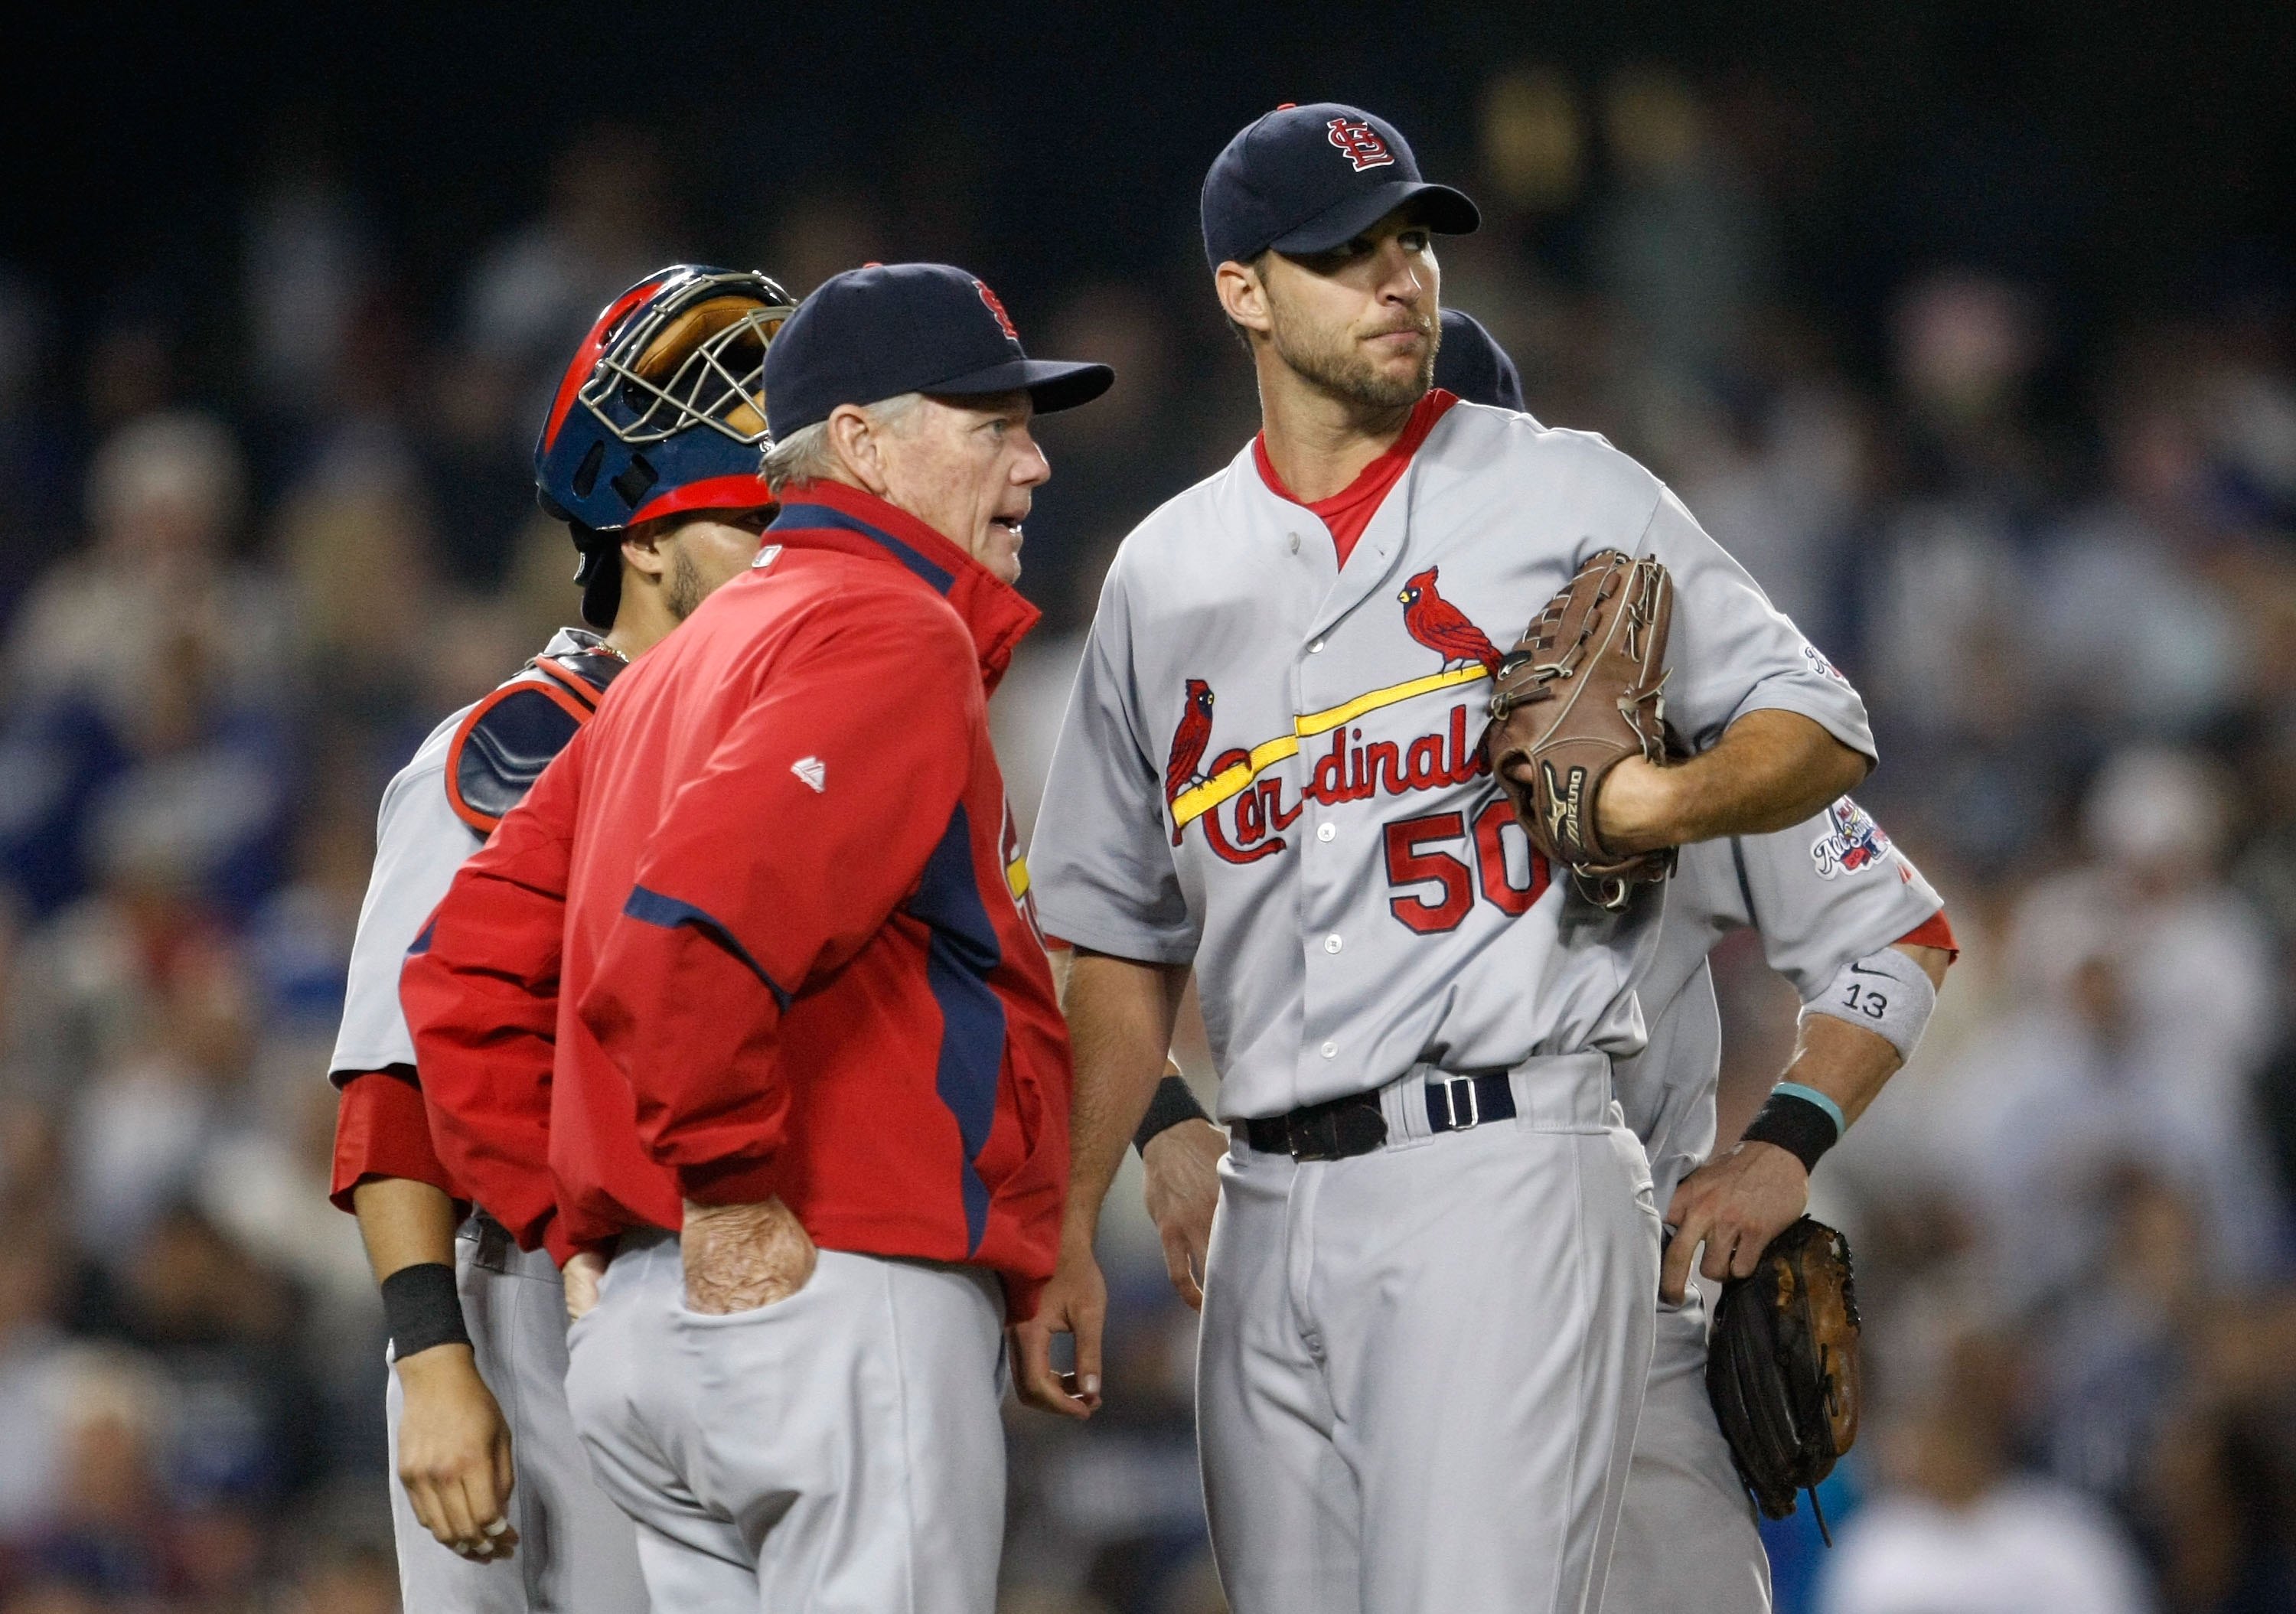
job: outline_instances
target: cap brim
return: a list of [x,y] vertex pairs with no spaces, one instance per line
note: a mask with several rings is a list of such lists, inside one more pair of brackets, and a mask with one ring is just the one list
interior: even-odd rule
[[1462,234],[1474,232],[1480,225],[1480,209],[1464,193],[1447,185],[1399,179],[1351,197],[1269,243],[1274,250],[1290,255],[1316,254],[1337,249],[1405,206],[1415,205],[1422,221],[1438,233]]
[[1029,392],[1036,414],[1049,414],[1078,406],[1099,397],[1114,381],[1114,370],[1104,364],[1025,359],[1010,360],[954,378],[922,386],[917,389],[932,396],[969,397],[1021,390]]

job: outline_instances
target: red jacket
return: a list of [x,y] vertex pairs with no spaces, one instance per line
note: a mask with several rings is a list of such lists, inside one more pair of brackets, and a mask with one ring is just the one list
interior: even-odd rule
[[406,966],[401,987],[443,1162],[525,1244],[564,1256],[636,1225],[678,1226],[682,1204],[783,1200],[825,1248],[980,1264],[1004,1275],[1014,1317],[1028,1315],[1054,1260],[1068,1163],[1070,1053],[987,726],[985,699],[1037,613],[954,545],[890,504],[838,485],[793,488],[752,573],[724,587],[616,683],[599,711],[460,873]]

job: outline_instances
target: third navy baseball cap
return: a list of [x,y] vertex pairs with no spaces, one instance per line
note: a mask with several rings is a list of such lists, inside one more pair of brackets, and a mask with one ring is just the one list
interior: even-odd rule
[[1269,248],[1292,255],[1309,255],[1340,247],[1406,202],[1416,203],[1426,225],[1439,233],[1470,233],[1480,225],[1479,209],[1462,191],[1424,181],[1408,143],[1393,126],[1368,112],[1341,102],[1280,106],[1239,132],[1214,161],[1204,181],[1201,207],[1205,249],[1210,265],[1246,260]]
[[869,405],[910,392],[960,397],[1026,389],[1037,413],[1046,414],[1087,403],[1109,389],[1115,373],[1103,364],[1030,359],[1002,301],[981,279],[951,265],[874,264],[832,276],[808,295],[782,325],[767,350],[763,378],[770,434],[776,440],[824,420],[840,404]]

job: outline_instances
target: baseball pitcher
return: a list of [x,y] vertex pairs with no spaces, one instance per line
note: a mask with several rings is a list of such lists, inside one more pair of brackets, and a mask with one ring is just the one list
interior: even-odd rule
[[[1861,703],[1661,484],[1605,443],[1430,388],[1440,299],[1433,238],[1478,223],[1464,194],[1423,182],[1401,135],[1369,113],[1332,103],[1277,109],[1232,140],[1204,184],[1204,239],[1223,310],[1252,352],[1264,430],[1226,470],[1163,505],[1128,538],[1107,580],[1050,776],[1031,860],[1046,928],[1076,946],[1067,1004],[1078,1052],[1075,1158],[1060,1270],[1017,1343],[1022,1390],[1039,1405],[1085,1416],[1098,1404],[1104,1292],[1091,1243],[1108,1181],[1159,1080],[1180,988],[1194,971],[1233,1135],[1205,1281],[1199,1367],[1200,1445],[1217,1564],[1237,1614],[1598,1607],[1652,1354],[1661,1225],[1643,1146],[1626,1124],[1611,1069],[1646,1041],[1635,986],[1656,945],[1667,848],[1799,823],[1864,778],[1874,753]],[[1562,769],[1536,797],[1586,860],[1565,875],[1535,848],[1480,744],[1499,683],[1547,676],[1523,627],[1562,586],[1614,553],[1670,608],[1670,633],[1630,611],[1626,637],[1653,658],[1639,709],[1657,707],[1690,755],[1664,767],[1642,754]],[[1074,1380],[1051,1372],[1050,1335],[1075,1334]]]

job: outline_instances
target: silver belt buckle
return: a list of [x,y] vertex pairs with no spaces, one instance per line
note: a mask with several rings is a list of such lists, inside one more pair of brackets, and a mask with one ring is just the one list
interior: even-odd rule
[[[1449,1077],[1440,1084],[1451,1131],[1471,1130],[1480,1124],[1480,1103],[1474,1078],[1471,1077]],[[1466,1118],[1462,1119],[1459,1093],[1463,1087],[1466,1095]]]

